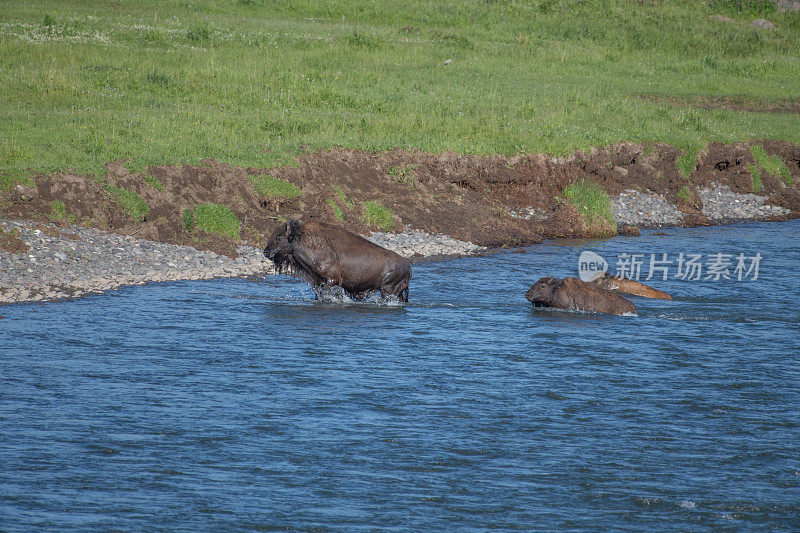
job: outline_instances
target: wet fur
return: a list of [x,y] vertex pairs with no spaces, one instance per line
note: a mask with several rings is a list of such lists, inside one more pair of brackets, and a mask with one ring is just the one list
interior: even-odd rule
[[603,273],[605,274],[590,282],[602,288],[648,298],[658,299],[671,300],[671,296],[666,292],[655,289],[637,281],[609,275],[608,273]]
[[537,281],[526,293],[526,298],[536,307],[548,307],[622,315],[623,314],[636,314],[636,309],[633,303],[619,295],[594,283],[587,283],[575,278],[569,277],[562,279],[551,277],[545,277]]
[[274,262],[277,271],[304,277],[313,287],[316,294],[332,286],[340,286],[353,298],[360,299],[377,289],[383,298],[394,293],[401,301],[408,302],[411,266],[408,260],[359,236],[336,227],[316,221],[291,220],[275,229],[264,251],[265,255]]

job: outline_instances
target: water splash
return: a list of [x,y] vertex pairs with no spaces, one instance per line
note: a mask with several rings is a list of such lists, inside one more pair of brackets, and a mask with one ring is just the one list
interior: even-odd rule
[[340,286],[332,286],[323,288],[315,288],[314,290],[316,297],[319,302],[352,305],[388,306],[386,307],[403,306],[403,302],[395,295],[389,295],[383,298],[377,290],[367,294],[364,298],[356,299]]

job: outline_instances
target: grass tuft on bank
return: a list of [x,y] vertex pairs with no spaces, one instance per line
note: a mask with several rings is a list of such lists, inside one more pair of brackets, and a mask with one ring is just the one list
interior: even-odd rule
[[361,203],[363,211],[362,220],[363,224],[368,227],[376,227],[384,232],[390,232],[394,225],[393,214],[391,209],[376,201],[366,201]]
[[791,173],[785,162],[778,156],[768,154],[761,144],[755,144],[750,147],[752,156],[755,160],[757,165],[769,174],[776,176],[782,180],[786,186],[791,186],[793,182]]
[[699,144],[688,148],[676,159],[676,166],[680,173],[687,181],[690,180],[692,174],[697,167],[698,156],[702,148]]
[[250,174],[249,178],[258,192],[268,198],[280,198],[278,197],[288,198],[297,197],[302,195],[300,188],[294,184],[282,179],[267,175],[259,176]]
[[333,211],[334,215],[338,220],[343,221],[344,219],[344,213],[342,209],[338,206],[333,198],[326,199],[326,204],[330,206]]
[[59,200],[53,200],[51,204],[51,208],[50,219],[54,222],[61,220],[65,220],[71,223],[76,223],[76,218],[71,214],[67,212],[66,206],[63,201]]
[[567,186],[563,192],[564,196],[577,208],[589,233],[606,236],[615,235],[617,231],[617,226],[608,196],[597,183],[586,180],[581,180]]
[[134,191],[112,185],[108,185],[104,188],[116,201],[123,209],[128,216],[137,222],[144,221],[149,213],[150,209],[144,200]]
[[163,191],[165,187],[163,183],[157,178],[151,174],[146,173],[143,178],[149,186],[154,188],[159,191]]
[[227,207],[223,205],[210,203],[197,205],[192,213],[191,219],[184,213],[183,223],[185,229],[187,224],[191,227],[196,227],[208,233],[225,235],[230,237],[235,240],[239,240],[240,226],[240,222],[234,213]]
[[[130,160],[130,170],[175,163],[195,164],[204,158],[246,167],[268,167],[292,162],[296,155],[333,147],[379,151],[401,149],[482,154],[546,153],[560,155],[620,141],[662,142],[681,147],[764,138],[800,142],[800,114],[752,113],[690,103],[726,99],[770,103],[800,100],[800,13],[775,11],[765,2],[595,0],[519,2],[464,2],[366,3],[354,0],[262,1],[139,1],[120,8],[115,2],[43,0],[35,3],[11,2],[5,8],[0,33],[0,132],[0,186],[7,187],[33,173],[72,169],[77,173],[103,175],[106,161]],[[768,17],[776,30],[751,28],[754,16]],[[724,13],[732,22],[710,18]]]
[[753,192],[756,194],[760,193],[762,188],[762,180],[761,173],[757,165],[752,165],[749,167],[753,189]]

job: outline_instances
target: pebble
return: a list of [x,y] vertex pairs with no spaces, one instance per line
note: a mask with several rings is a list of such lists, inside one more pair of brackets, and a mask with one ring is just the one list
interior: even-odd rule
[[[61,229],[47,223],[48,232],[39,231],[40,224],[28,221],[3,219],[0,223],[9,233],[18,230],[21,239],[30,247],[26,255],[0,251],[0,303],[49,300],[80,296],[84,294],[112,289],[122,286],[151,282],[274,274],[274,266],[264,256],[260,249],[245,245],[238,247],[239,258],[233,259],[207,251],[200,251],[190,247],[161,243],[74,226],[68,229]],[[77,239],[67,238],[70,234]]]
[[[239,258],[233,259],[208,251],[200,251],[190,247],[157,242],[76,226],[63,230],[51,224],[45,224],[46,232],[39,229],[43,225],[31,221],[2,219],[0,225],[10,232],[19,231],[20,237],[30,248],[24,255],[0,251],[0,304],[27,301],[55,300],[114,289],[126,285],[139,285],[150,282],[190,280],[275,274],[274,265],[264,257],[262,250],[248,245],[238,246]],[[397,234],[375,232],[365,238],[404,256],[467,255],[486,249],[469,242],[460,241],[445,235],[437,235],[415,230]]]
[[444,234],[433,234],[418,230],[409,230],[402,233],[396,233],[373,232],[369,235],[364,235],[365,238],[404,257],[411,257],[417,255],[423,256],[456,255],[469,255],[486,249],[467,241],[461,241]]
[[544,220],[548,218],[548,216],[544,210],[540,208],[536,208],[529,206],[516,211],[511,209],[507,210],[508,215],[515,218],[526,220],[534,219],[539,220]]
[[625,225],[647,227],[673,226],[681,224],[683,220],[683,215],[677,207],[659,195],[631,190],[627,190],[618,196],[610,199],[611,206],[614,217],[618,225]]
[[765,204],[767,197],[749,193],[744,194],[733,192],[729,186],[712,183],[712,187],[704,187],[698,188],[698,193],[703,203],[702,213],[712,221],[745,220],[762,220],[775,216],[789,213],[789,209]]

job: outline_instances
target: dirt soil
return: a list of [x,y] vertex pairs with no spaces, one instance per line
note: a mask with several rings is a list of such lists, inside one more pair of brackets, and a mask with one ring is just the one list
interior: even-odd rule
[[16,254],[28,252],[28,246],[21,239],[18,232],[11,232],[0,226],[0,251],[10,252]]
[[[108,162],[103,180],[66,172],[33,175],[34,187],[19,184],[0,194],[0,213],[6,217],[79,224],[158,241],[188,245],[233,256],[240,241],[263,248],[270,232],[279,221],[298,216],[318,218],[360,233],[381,229],[364,224],[362,202],[374,200],[393,210],[393,232],[414,229],[440,233],[488,247],[514,247],[540,242],[543,238],[594,236],[597,230],[584,224],[576,208],[564,199],[561,193],[568,184],[583,178],[597,182],[612,196],[629,189],[659,193],[683,210],[687,225],[707,224],[696,188],[715,182],[730,186],[735,192],[753,192],[749,166],[755,164],[748,143],[711,144],[698,157],[698,164],[687,181],[674,165],[681,152],[667,144],[621,144],[557,158],[539,154],[508,157],[461,155],[451,152],[436,154],[398,150],[378,154],[341,148],[300,156],[296,165],[274,168],[242,168],[206,160],[197,165],[168,165],[151,167],[144,172],[130,172],[123,161]],[[762,171],[763,195],[770,197],[768,203],[792,209],[791,216],[800,216],[800,145],[776,141],[753,141],[763,145],[768,153],[780,156],[792,172],[793,185],[787,187],[776,177]],[[183,212],[205,202],[228,206],[242,223],[239,241],[196,229],[185,230],[182,223]],[[257,192],[248,176],[268,175],[286,180],[300,187],[303,196],[292,198],[267,198]],[[151,209],[143,221],[131,218],[106,188],[109,184],[135,191]],[[544,217],[526,220],[512,216],[511,211],[537,207]],[[692,195],[687,201],[677,195],[685,186]],[[53,209],[56,201],[64,203],[64,211]],[[163,188],[156,188],[149,176],[157,178]],[[336,216],[333,204],[341,211],[341,220]]]

